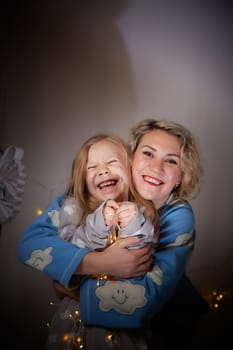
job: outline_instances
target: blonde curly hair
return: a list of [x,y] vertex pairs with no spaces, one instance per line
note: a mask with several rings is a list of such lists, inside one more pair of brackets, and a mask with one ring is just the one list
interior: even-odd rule
[[180,156],[181,161],[182,179],[180,185],[174,189],[176,196],[182,200],[186,200],[195,197],[199,192],[201,187],[202,179],[204,173],[204,169],[202,164],[201,155],[197,141],[192,133],[186,128],[180,124],[176,122],[163,120],[149,119],[144,119],[137,124],[131,129],[128,143],[132,153],[135,152],[143,135],[154,130],[161,130],[167,132],[167,133],[177,137],[181,143],[181,152]]

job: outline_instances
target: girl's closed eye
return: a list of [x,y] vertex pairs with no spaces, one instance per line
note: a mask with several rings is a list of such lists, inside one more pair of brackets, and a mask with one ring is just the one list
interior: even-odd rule
[[107,164],[110,164],[118,162],[118,160],[117,159],[113,159],[109,161],[108,160]]
[[96,165],[89,165],[88,167],[87,165],[87,170],[91,170],[96,168]]

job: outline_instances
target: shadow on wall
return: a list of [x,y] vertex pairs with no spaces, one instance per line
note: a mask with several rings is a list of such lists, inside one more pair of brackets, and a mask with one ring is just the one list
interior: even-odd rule
[[[52,1],[34,2],[26,1],[15,4],[15,9],[6,17],[11,37],[11,50],[8,62],[8,74],[12,82],[11,86],[22,109],[22,118],[30,124],[30,118],[34,119],[32,126],[33,140],[35,144],[36,128],[43,129],[43,137],[50,138],[54,136],[55,140],[69,136],[69,139],[76,136],[80,124],[86,135],[80,134],[85,138],[102,127],[110,125],[110,131],[112,119],[130,113],[135,106],[136,99],[132,79],[131,70],[124,41],[115,22],[127,5],[127,1],[102,0],[96,1]],[[31,111],[35,108],[40,111],[39,118],[36,118],[36,110],[32,114]],[[88,128],[83,127],[83,121]],[[29,111],[25,115],[25,108]]]
[[[18,140],[20,145],[25,149],[25,153],[29,175],[33,172],[43,183],[45,175],[50,177],[53,182],[59,173],[65,179],[74,155],[83,141],[92,134],[105,131],[110,132],[122,133],[122,127],[135,111],[136,105],[136,98],[131,69],[125,44],[117,25],[116,21],[127,5],[127,1],[102,0],[98,1],[42,1],[32,2],[28,0],[21,3],[16,2],[15,8],[6,10],[5,22],[8,29],[9,49],[7,63],[7,94],[3,122],[4,133],[2,142],[7,142],[12,138]],[[48,172],[44,166],[52,161],[54,165]]]
[[[2,318],[5,322],[1,335],[8,338],[9,346],[22,346],[26,349],[41,349],[47,335],[46,321],[50,320],[51,313],[48,306],[48,302],[52,293],[49,279],[19,263],[17,255],[17,239],[21,232],[33,219],[34,199],[40,190],[38,203],[43,196],[39,186],[34,190],[29,178],[34,178],[44,185],[50,188],[64,178],[71,165],[71,160],[78,147],[88,135],[105,130],[113,131],[112,118],[124,117],[134,110],[136,99],[125,45],[117,26],[114,22],[124,9],[128,1],[102,0],[96,1],[32,1],[26,0],[19,2],[15,1],[5,4],[5,9],[1,13],[5,52],[2,71],[0,73],[4,73],[5,89],[3,95],[1,147],[12,139],[25,150],[25,160],[29,177],[24,198],[26,210],[11,224],[4,226],[0,247],[1,279],[4,286],[0,293],[2,303]],[[50,193],[46,193],[44,202],[48,199]],[[121,119],[117,122],[122,125]]]

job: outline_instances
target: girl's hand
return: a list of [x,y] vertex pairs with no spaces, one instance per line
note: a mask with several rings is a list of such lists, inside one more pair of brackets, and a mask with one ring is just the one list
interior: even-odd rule
[[116,215],[118,219],[117,221],[121,228],[122,228],[128,225],[133,219],[136,214],[136,212],[137,208],[135,203],[126,201],[121,203],[120,204],[119,209],[116,210],[115,217]]
[[116,212],[119,207],[119,204],[113,200],[109,199],[110,200],[107,200],[103,208],[103,216],[105,221],[105,225],[108,226],[112,226],[114,223],[115,225],[114,216]]

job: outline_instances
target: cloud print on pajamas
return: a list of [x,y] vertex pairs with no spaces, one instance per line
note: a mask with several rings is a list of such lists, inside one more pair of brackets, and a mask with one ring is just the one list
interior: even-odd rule
[[100,301],[99,306],[101,310],[106,312],[112,309],[120,313],[125,314],[129,314],[129,315],[134,313],[136,308],[142,307],[146,304],[147,300],[145,297],[145,288],[142,286],[133,284],[128,281],[124,282],[118,281],[107,281],[105,285],[98,288],[97,287],[96,294]]

